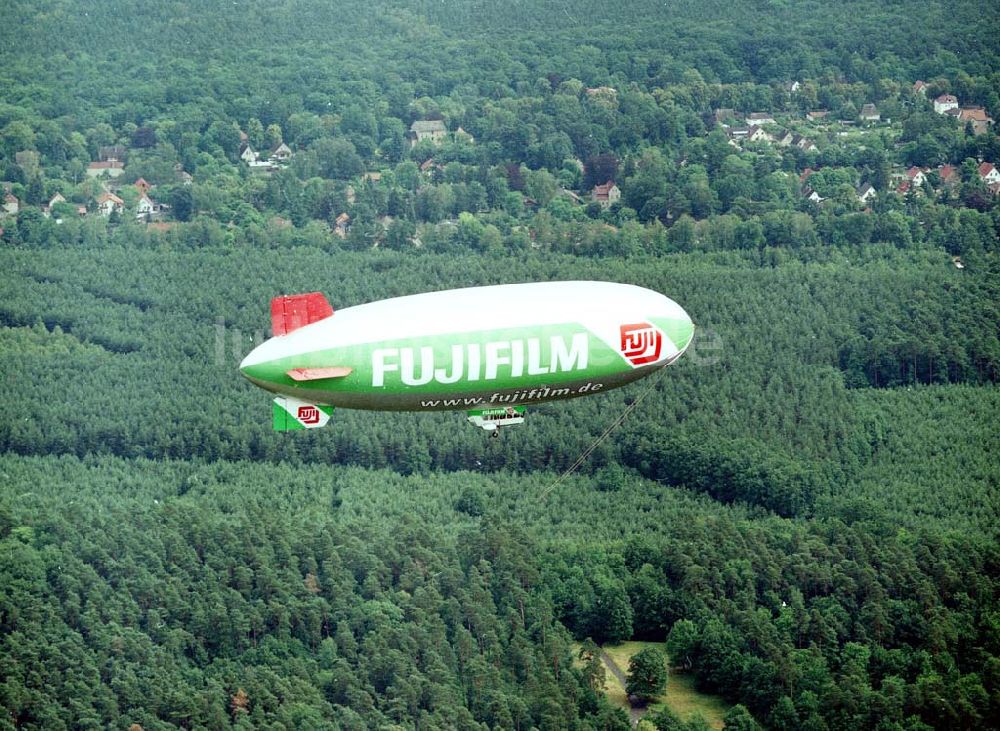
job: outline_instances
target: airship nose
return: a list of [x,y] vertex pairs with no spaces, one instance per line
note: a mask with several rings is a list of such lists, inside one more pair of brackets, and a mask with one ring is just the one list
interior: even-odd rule
[[690,317],[685,312],[685,317],[681,320],[679,320],[674,330],[674,343],[681,353],[685,352],[693,339],[695,326]]
[[669,316],[663,318],[658,323],[665,334],[676,348],[678,355],[684,352],[693,340],[694,325],[689,315],[680,307],[676,303],[670,302]]

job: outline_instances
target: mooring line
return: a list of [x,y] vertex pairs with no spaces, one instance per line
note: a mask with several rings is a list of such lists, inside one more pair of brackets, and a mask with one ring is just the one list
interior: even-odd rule
[[[610,425],[603,432],[578,458],[572,465],[568,468],[548,487],[540,495],[537,500],[544,500],[561,482],[574,473],[598,446],[619,426],[623,423],[628,416],[652,390],[658,382],[658,377],[650,378],[648,386],[632,403],[628,405],[619,417]],[[665,369],[661,368],[657,376]]]

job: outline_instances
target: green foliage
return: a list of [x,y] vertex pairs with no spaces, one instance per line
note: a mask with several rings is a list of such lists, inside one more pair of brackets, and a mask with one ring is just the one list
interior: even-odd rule
[[470,487],[465,489],[455,504],[455,510],[473,517],[478,517],[483,515],[485,511],[484,500],[481,492]]
[[724,731],[758,731],[761,727],[744,706],[737,704],[730,709],[727,713],[724,720]]
[[690,669],[696,648],[699,633],[694,623],[688,619],[679,619],[672,626],[666,640],[666,648],[669,655],[675,665],[686,670]]
[[[27,460],[0,457],[20,496],[12,516],[25,525],[0,539],[0,654],[6,661],[4,709],[24,727],[58,724],[211,726],[242,715],[254,725],[284,723],[296,728],[333,726],[357,715],[367,723],[394,724],[419,716],[428,728],[508,725],[509,718],[531,725],[585,723],[586,713],[573,702],[586,685],[571,672],[569,635],[555,623],[544,594],[524,588],[532,573],[525,558],[532,545],[502,529],[475,530],[444,546],[423,517],[371,527],[327,509],[333,494],[367,489],[370,480],[277,466],[259,470],[248,464],[57,459]],[[593,715],[607,710],[595,697]]]
[[584,641],[578,654],[578,658],[583,664],[582,672],[585,682],[594,692],[604,692],[606,680],[606,668],[600,656],[600,648],[588,637]]
[[663,693],[667,683],[667,672],[666,659],[660,651],[653,647],[646,647],[634,655],[630,660],[626,686],[626,692],[637,697],[642,700],[647,701]]
[[778,450],[746,440],[718,446],[698,444],[673,435],[667,430],[659,430],[641,437],[640,441],[622,456],[627,462],[638,465],[643,474],[652,479],[705,492],[724,502],[742,501],[762,506],[784,516],[803,515],[810,510],[818,490],[818,480],[809,467],[782,456]]

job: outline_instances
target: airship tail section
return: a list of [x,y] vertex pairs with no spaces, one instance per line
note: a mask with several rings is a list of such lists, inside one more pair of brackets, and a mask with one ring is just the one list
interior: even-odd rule
[[275,431],[287,431],[318,428],[327,424],[335,408],[328,405],[315,404],[290,397],[282,396],[274,399],[272,408],[273,420],[273,427]]
[[285,335],[305,326],[327,318],[333,315],[333,309],[321,291],[303,294],[274,297],[271,301],[271,310],[272,332],[275,337]]

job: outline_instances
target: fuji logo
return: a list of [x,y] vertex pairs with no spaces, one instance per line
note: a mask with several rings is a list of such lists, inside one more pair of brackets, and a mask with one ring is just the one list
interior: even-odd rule
[[319,409],[315,406],[307,405],[305,406],[299,406],[297,412],[297,419],[304,424],[308,425],[318,423],[320,419],[320,414]]
[[659,329],[648,322],[620,325],[621,342],[620,349],[627,360],[634,366],[639,366],[655,362],[659,359],[662,345],[663,336]]

